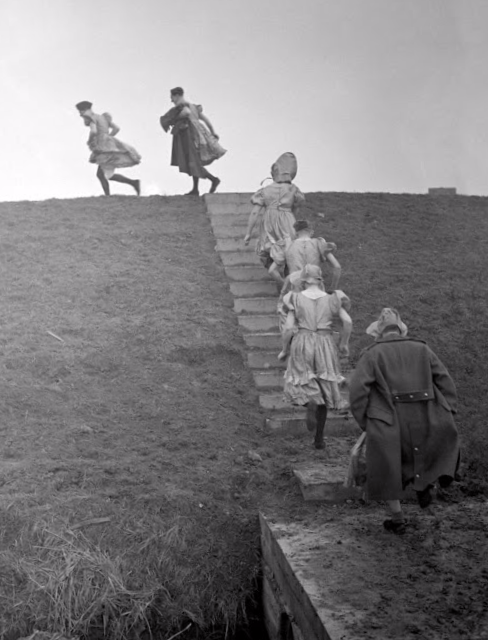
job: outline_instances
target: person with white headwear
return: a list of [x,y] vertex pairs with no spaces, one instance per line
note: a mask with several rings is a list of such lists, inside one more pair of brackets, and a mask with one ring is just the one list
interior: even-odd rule
[[[347,402],[342,396],[340,387],[344,380],[340,366],[339,355],[345,356],[349,354],[348,343],[352,328],[352,321],[347,311],[350,307],[350,301],[342,291],[335,291],[331,294],[326,293],[323,288],[321,270],[319,266],[306,264],[299,277],[304,290],[290,292],[283,298],[283,308],[287,314],[282,333],[283,339],[283,351],[277,356],[281,360],[288,358],[284,387],[284,397],[293,404],[307,407],[306,421],[309,431],[315,431],[315,448],[321,449],[325,448],[323,436],[328,409],[343,410],[347,409]],[[332,322],[337,317],[342,325],[338,349],[332,331]]]
[[445,366],[424,341],[407,337],[407,328],[396,309],[384,307],[378,319],[368,327],[367,333],[376,339],[362,354],[351,377],[349,388],[351,410],[361,429],[366,431],[366,463],[367,471],[366,486],[369,499],[387,502],[391,517],[384,522],[385,530],[402,535],[407,528],[400,501],[404,488],[411,484],[416,492],[420,508],[427,508],[432,502],[431,488],[437,481],[441,487],[447,487],[455,477],[460,455],[459,438],[453,415],[456,411],[457,399],[455,385]]
[[294,228],[295,216],[305,199],[299,188],[292,183],[297,173],[297,163],[296,156],[289,151],[280,156],[271,168],[273,182],[257,191],[251,198],[252,208],[249,218],[244,243],[248,246],[255,225],[259,223],[258,239],[256,245],[256,252],[265,267],[280,286],[284,283],[285,252],[290,243],[295,239],[296,233]]

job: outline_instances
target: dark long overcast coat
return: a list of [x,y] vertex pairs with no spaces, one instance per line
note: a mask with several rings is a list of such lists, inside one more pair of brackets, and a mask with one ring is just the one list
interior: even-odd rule
[[350,382],[351,410],[360,427],[366,431],[367,489],[369,498],[375,500],[392,500],[400,498],[405,485],[412,482],[415,490],[422,490],[442,476],[454,477],[459,458],[458,434],[453,418],[457,403],[455,386],[445,366],[425,342],[390,333],[380,338],[363,352]]

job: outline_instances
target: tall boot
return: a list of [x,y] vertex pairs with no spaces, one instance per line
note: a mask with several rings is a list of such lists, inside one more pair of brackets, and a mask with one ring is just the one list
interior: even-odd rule
[[315,434],[314,445],[316,449],[325,449],[324,437],[323,437],[325,425],[327,417],[327,405],[318,405],[316,411],[316,420],[317,424]]

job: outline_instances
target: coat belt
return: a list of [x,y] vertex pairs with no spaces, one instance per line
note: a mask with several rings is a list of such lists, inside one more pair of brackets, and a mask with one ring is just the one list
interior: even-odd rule
[[434,399],[433,393],[429,391],[421,390],[423,391],[414,391],[406,393],[393,393],[392,398],[395,403],[416,402],[426,401]]

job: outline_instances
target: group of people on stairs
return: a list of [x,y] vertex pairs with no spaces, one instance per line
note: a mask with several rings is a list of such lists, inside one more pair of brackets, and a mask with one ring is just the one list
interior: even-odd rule
[[[169,94],[174,106],[160,118],[160,124],[165,132],[171,131],[173,137],[171,161],[171,166],[177,166],[180,172],[185,173],[192,177],[193,187],[188,195],[199,196],[199,179],[207,179],[211,181],[210,193],[214,193],[221,181],[205,168],[215,160],[223,156],[227,151],[219,144],[219,137],[216,133],[212,124],[203,112],[202,107],[186,100],[183,89],[175,86]],[[141,192],[140,180],[134,180],[114,171],[119,168],[135,166],[141,162],[141,157],[135,148],[116,137],[120,129],[114,122],[110,113],[96,114],[90,101],[82,101],[75,105],[85,124],[90,130],[87,143],[90,150],[89,162],[98,165],[96,174],[102,186],[105,195],[110,195],[109,180],[130,185],[138,196]]]
[[[407,337],[407,328],[396,309],[384,308],[378,319],[366,330],[375,340],[361,355],[349,382],[349,403],[340,392],[346,381],[341,371],[340,358],[349,356],[349,341],[352,330],[351,301],[338,287],[342,268],[334,254],[337,248],[335,244],[313,236],[313,230],[307,221],[295,219],[305,198],[293,181],[297,172],[297,158],[290,151],[280,156],[271,168],[272,182],[255,193],[251,199],[252,207],[244,240],[249,245],[254,228],[258,227],[256,251],[264,266],[279,286],[278,314],[283,347],[277,358],[288,361],[284,377],[284,397],[293,405],[306,407],[306,422],[309,430],[314,432],[314,447],[324,449],[324,431],[328,410],[350,410],[366,436],[366,493],[370,499],[386,501],[391,515],[384,523],[384,528],[392,533],[403,534],[407,526],[400,502],[404,489],[412,484],[421,508],[428,508],[432,501],[432,489],[436,483],[444,489],[456,478],[460,460],[459,436],[453,417],[456,411],[456,391],[454,383],[445,366],[424,341]],[[331,289],[325,290],[323,269],[326,265],[332,268]],[[337,322],[340,328],[338,341],[332,330]]]

